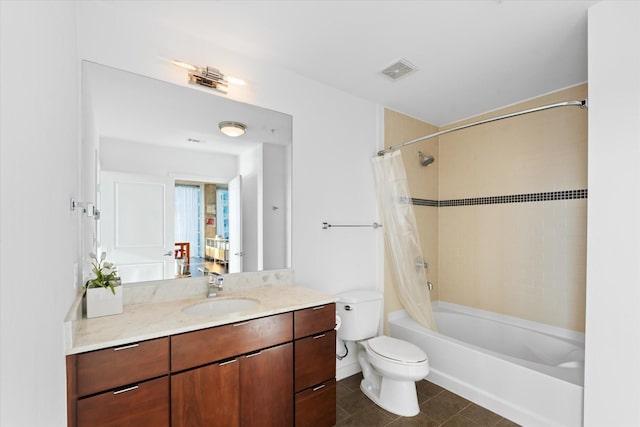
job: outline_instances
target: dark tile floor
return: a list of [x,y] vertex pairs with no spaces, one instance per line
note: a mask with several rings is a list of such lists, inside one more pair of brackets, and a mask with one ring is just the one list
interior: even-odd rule
[[360,373],[337,382],[337,427],[349,426],[354,427],[500,427],[516,427],[516,424],[451,392],[425,380],[417,382],[417,394],[421,412],[416,417],[401,417],[384,410],[377,406],[360,391],[359,387],[362,376]]

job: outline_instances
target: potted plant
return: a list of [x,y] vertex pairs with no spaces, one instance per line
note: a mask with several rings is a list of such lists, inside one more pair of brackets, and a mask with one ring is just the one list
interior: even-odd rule
[[117,275],[117,270],[113,264],[106,261],[106,252],[102,252],[99,259],[95,253],[90,253],[92,267],[91,272],[93,277],[86,281],[84,286],[85,290],[86,314],[88,318],[90,318],[122,313],[123,309],[123,293],[120,279]]

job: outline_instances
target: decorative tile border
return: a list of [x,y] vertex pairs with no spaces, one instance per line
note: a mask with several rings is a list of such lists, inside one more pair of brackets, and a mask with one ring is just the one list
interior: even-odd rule
[[425,206],[438,207],[439,205],[439,201],[435,200],[427,199],[422,199],[412,198],[411,200],[413,205],[421,206]]
[[412,204],[420,206],[442,207],[463,206],[478,205],[495,204],[514,203],[577,199],[586,199],[588,196],[588,189],[582,189],[580,190],[571,190],[548,192],[498,196],[493,196],[474,198],[443,200],[420,199],[412,198]]

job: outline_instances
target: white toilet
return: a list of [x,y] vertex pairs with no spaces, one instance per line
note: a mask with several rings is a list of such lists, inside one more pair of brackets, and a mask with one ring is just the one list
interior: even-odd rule
[[377,336],[382,310],[383,294],[372,290],[355,290],[338,294],[337,311],[341,325],[338,331],[338,337],[344,341],[354,341],[358,343],[358,358],[364,377],[359,388],[377,405],[388,411],[401,416],[416,416],[419,412],[415,382],[424,379],[429,372],[429,368],[427,356],[422,349],[411,343],[387,336]]

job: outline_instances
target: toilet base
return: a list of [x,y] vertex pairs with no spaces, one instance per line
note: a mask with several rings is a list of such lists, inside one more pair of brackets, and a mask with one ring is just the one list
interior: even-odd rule
[[411,381],[401,381],[393,380],[385,377],[377,378],[382,380],[378,382],[379,387],[376,387],[375,381],[368,381],[366,378],[361,381],[360,388],[365,395],[380,407],[394,414],[406,417],[412,417],[417,415],[420,411],[418,403],[415,382]]

